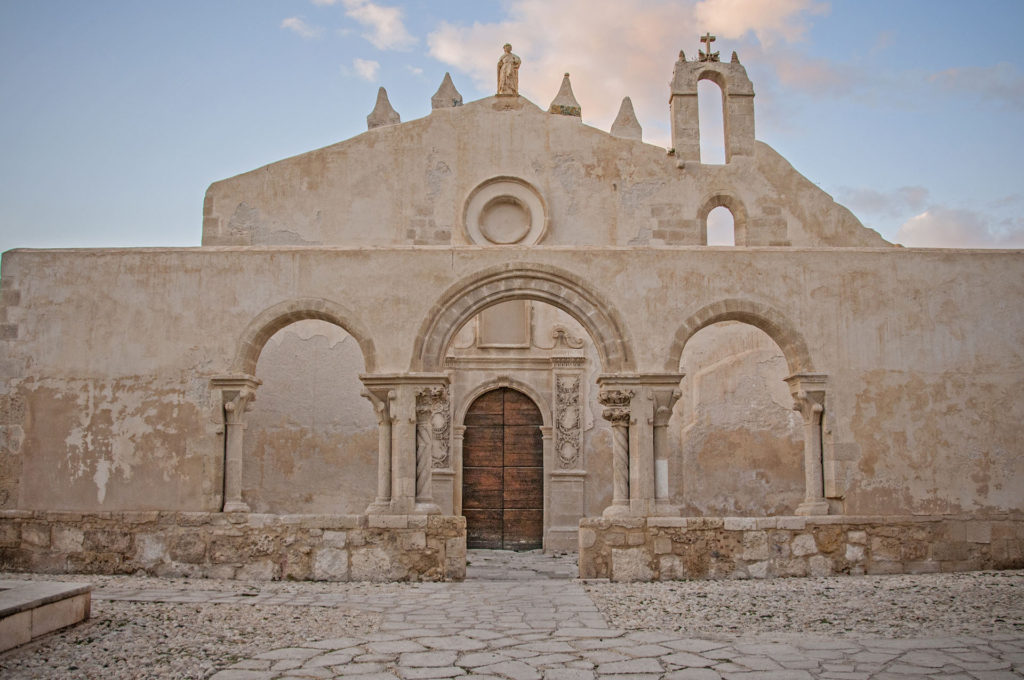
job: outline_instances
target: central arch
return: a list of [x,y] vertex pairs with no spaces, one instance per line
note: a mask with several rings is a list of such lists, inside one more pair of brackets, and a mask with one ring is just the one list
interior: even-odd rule
[[427,315],[417,336],[410,371],[432,372],[442,370],[445,352],[456,332],[479,312],[495,304],[510,300],[534,300],[547,303],[564,311],[577,320],[593,338],[605,372],[623,372],[635,370],[633,354],[621,316],[607,301],[572,274],[551,266],[522,263],[505,265],[485,270],[451,286]]

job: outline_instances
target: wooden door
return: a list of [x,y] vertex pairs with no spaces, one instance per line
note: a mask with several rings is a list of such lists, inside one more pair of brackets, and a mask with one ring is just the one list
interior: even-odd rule
[[466,415],[463,448],[463,513],[467,520],[467,547],[515,550],[537,549],[542,547],[543,521],[543,445],[540,427],[542,419],[539,409],[527,395],[509,388],[500,388],[481,395],[470,407]]

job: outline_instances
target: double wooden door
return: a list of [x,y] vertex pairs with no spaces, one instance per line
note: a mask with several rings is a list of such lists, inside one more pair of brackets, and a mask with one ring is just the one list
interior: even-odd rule
[[531,399],[522,393],[509,388],[499,388],[482,395],[473,402],[466,415],[463,451],[463,513],[467,521],[467,547],[515,550],[541,549],[543,530],[543,442],[540,427],[543,421],[540,411]]

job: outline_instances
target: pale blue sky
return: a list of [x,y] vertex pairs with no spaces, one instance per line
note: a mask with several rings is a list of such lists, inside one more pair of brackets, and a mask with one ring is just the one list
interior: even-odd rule
[[1024,3],[1015,0],[977,4],[936,1],[693,0],[669,2],[646,0],[523,0],[462,2],[365,0],[190,0],[158,1],[0,0],[0,251],[16,247],[198,246],[203,194],[210,182],[362,133],[380,84],[405,121],[429,114],[431,96],[447,69],[467,101],[493,94],[493,66],[506,40],[522,58],[522,94],[546,108],[564,72],[570,70],[586,123],[607,130],[623,95],[631,95],[648,142],[667,146],[667,84],[679,48],[695,56],[698,35],[710,29],[724,58],[737,49],[755,85],[758,136],[887,238],[917,245],[1024,247],[1024,131],[1024,40]]

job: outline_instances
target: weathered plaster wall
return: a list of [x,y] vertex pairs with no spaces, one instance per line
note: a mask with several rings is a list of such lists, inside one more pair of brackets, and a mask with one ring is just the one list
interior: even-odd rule
[[369,401],[360,395],[363,388],[358,377],[365,369],[358,344],[340,328],[324,321],[308,320],[295,323],[277,332],[264,346],[255,373],[262,382],[247,418],[242,485],[242,496],[254,512],[290,514],[307,513],[361,514],[372,500],[376,484],[377,420]]
[[784,378],[790,375],[780,348],[760,329],[738,322],[726,322],[706,327],[691,338],[684,350],[680,370],[686,376],[681,383],[682,396],[675,406],[670,428],[678,455],[672,459],[673,501],[685,515],[708,516],[767,516],[792,514],[804,498],[803,445],[802,419],[792,408],[793,399]]
[[888,244],[762,142],[755,143],[748,155],[734,156],[727,165],[681,164],[663,148],[611,135],[581,123],[579,118],[547,113],[524,98],[490,97],[453,108],[434,109],[429,116],[397,125],[379,127],[335,145],[289,158],[211,185],[204,202],[203,245],[330,245],[361,246],[470,244],[464,220],[467,197],[481,182],[496,177],[515,176],[533,185],[543,199],[549,221],[545,245],[698,245],[704,243],[700,221],[713,206],[726,205],[741,219],[737,245],[852,246],[884,246]]
[[[675,371],[686,339],[675,334],[696,319],[740,318],[772,330],[792,369],[828,374],[825,420],[826,493],[846,512],[899,513],[993,513],[1020,509],[1024,491],[1024,402],[1018,397],[1024,370],[1024,252],[867,249],[680,248],[676,249],[260,249],[205,248],[176,250],[10,251],[3,256],[5,337],[2,391],[23,420],[3,426],[12,434],[4,470],[20,471],[7,507],[115,510],[147,508],[209,510],[218,508],[222,459],[221,406],[210,398],[209,378],[234,370],[254,318],[276,305],[298,319],[304,306],[340,315],[361,346],[372,347],[367,372],[399,373],[424,366],[413,348],[431,346],[420,334],[444,290],[455,299],[535,297],[571,303],[578,280],[606,312],[579,318],[596,336],[622,336],[626,357],[605,356],[606,369],[648,372]],[[473,281],[484,271],[519,271],[518,279],[475,291]],[[464,320],[446,315],[444,323],[460,326]]]

